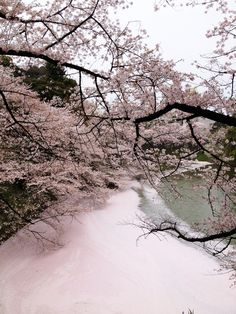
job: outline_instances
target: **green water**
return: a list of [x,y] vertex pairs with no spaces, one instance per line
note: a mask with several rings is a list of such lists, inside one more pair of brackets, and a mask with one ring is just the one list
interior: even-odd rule
[[[208,187],[201,177],[194,176],[190,178],[179,177],[171,182],[161,182],[158,193],[154,191],[149,187],[147,185],[138,191],[141,200],[140,204],[140,208],[150,217],[156,218],[157,217],[174,216],[182,220],[190,225],[203,222],[205,219],[213,217],[219,213],[224,204],[224,196],[221,190],[214,187],[211,192],[212,208],[209,203],[208,194]],[[231,206],[232,211],[236,209]]]
[[199,177],[194,177],[185,179],[184,178],[176,179],[174,183],[176,192],[170,189],[170,184],[164,182],[161,187],[160,194],[174,214],[188,223],[199,223],[208,218],[212,217],[218,213],[223,205],[223,200],[224,196],[222,192],[218,189],[214,188],[211,193],[212,204],[212,208],[211,208],[208,197],[208,189],[209,187],[205,184],[203,179]]

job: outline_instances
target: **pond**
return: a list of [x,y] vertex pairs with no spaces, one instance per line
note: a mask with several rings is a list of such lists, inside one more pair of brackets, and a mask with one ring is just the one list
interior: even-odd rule
[[[209,218],[212,218],[220,212],[224,202],[224,195],[220,189],[213,188],[211,192],[212,206],[211,208],[208,197],[208,187],[203,178],[199,176],[185,177],[176,176],[174,179],[166,181],[160,182],[158,193],[147,184],[143,184],[142,188],[137,191],[141,199],[140,204],[140,209],[150,217],[159,218],[174,217],[190,225],[197,223],[200,223]],[[236,212],[235,207],[231,206],[231,209]]]

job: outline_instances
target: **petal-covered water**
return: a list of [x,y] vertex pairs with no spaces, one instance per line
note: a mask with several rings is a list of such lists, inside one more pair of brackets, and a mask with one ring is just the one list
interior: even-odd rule
[[196,314],[236,314],[236,289],[231,289],[227,274],[219,276],[215,270],[219,267],[217,262],[199,250],[184,244],[168,236],[158,238],[154,236],[136,241],[141,232],[138,228],[126,223],[136,221],[136,215],[140,213],[138,207],[140,199],[134,190],[130,189],[112,196],[104,209],[80,215],[79,221],[65,221],[65,231],[60,240],[64,243],[62,248],[55,250],[40,251],[36,249],[37,244],[21,233],[17,237],[6,242],[0,249],[0,314],[7,314],[142,314],[181,314],[189,309],[194,309]]

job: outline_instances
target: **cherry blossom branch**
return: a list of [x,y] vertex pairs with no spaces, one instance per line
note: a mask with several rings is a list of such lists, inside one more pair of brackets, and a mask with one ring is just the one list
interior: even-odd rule
[[17,120],[11,109],[5,96],[5,95],[2,90],[0,90],[0,94],[3,100],[3,102],[7,111],[14,122],[15,124],[19,125],[25,134],[31,139],[33,139],[32,135],[28,132],[28,131],[22,124],[22,123]]
[[[29,121],[22,121],[17,119],[11,108],[3,91],[1,89],[0,91],[0,95],[2,98],[5,107],[13,122],[10,126],[17,125],[18,125],[25,135],[30,141],[34,143],[45,152],[49,155],[59,159],[62,159],[62,157],[56,154],[48,143],[44,137],[37,124]],[[33,125],[36,130],[40,136],[42,142],[34,137],[27,129],[24,125],[28,125],[27,124]],[[22,137],[22,134],[18,134],[21,135]]]
[[67,37],[73,34],[79,28],[84,24],[90,19],[92,18],[95,12],[99,2],[99,0],[97,0],[97,1],[92,11],[88,16],[88,17],[84,19],[84,20],[75,26],[69,31],[63,35],[55,41],[47,46],[45,49],[46,50],[47,50],[53,47],[64,40]]
[[164,108],[149,115],[135,119],[135,123],[139,124],[145,122],[149,122],[159,118],[164,115],[171,111],[176,109],[183,112],[190,113],[196,115],[196,117],[201,117],[206,118],[212,121],[219,122],[228,126],[232,126],[236,127],[236,119],[235,117],[219,113],[208,109],[204,109],[199,106],[194,106],[181,103],[175,103],[173,104],[169,104],[164,107]]
[[22,57],[38,59],[43,60],[50,63],[54,65],[59,65],[67,68],[72,69],[83,72],[84,73],[95,78],[98,77],[104,80],[108,80],[108,77],[92,71],[81,66],[72,63],[66,62],[61,62],[50,57],[44,54],[25,50],[16,50],[12,49],[8,50],[5,50],[0,47],[0,55],[4,55]]
[[217,169],[216,175],[212,183],[208,189],[208,201],[210,205],[213,217],[214,215],[215,217],[215,211],[212,201],[212,190],[218,179],[220,175],[221,169],[222,171],[223,161],[221,161]]

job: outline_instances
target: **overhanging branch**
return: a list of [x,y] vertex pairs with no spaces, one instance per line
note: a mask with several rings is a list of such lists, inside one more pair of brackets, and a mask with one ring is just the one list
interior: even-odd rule
[[[185,240],[185,241],[194,243],[195,242],[203,243],[215,240],[225,239],[236,235],[236,226],[231,229],[222,231],[218,233],[216,233],[209,235],[193,237],[184,233],[177,227],[176,223],[167,222],[163,222],[159,225],[156,225],[148,231],[149,234],[161,232],[168,232],[174,234],[177,238]],[[147,227],[148,229],[148,224]]]
[[159,118],[164,115],[173,110],[177,110],[188,113],[193,114],[197,117],[200,117],[208,119],[212,121],[219,122],[223,124],[228,126],[232,126],[236,127],[236,118],[228,115],[226,115],[212,111],[208,109],[204,109],[199,106],[195,106],[179,103],[173,103],[175,104],[170,104],[166,105],[166,107],[160,110],[146,116],[135,119],[135,123],[138,124],[145,122],[149,122]]
[[100,78],[104,80],[105,80],[109,79],[105,76],[75,64],[67,62],[64,62],[60,63],[60,61],[52,58],[48,56],[41,53],[37,54],[37,53],[25,50],[15,50],[13,49],[5,50],[0,47],[0,55],[4,55],[22,57],[38,59],[43,60],[50,63],[54,65],[58,65],[59,64],[64,67],[76,70],[84,73],[88,75],[96,78]]

